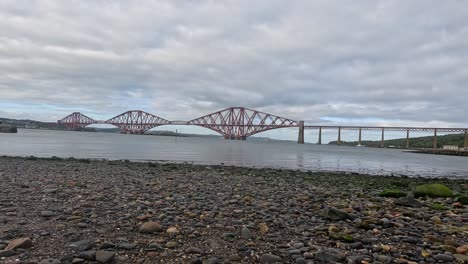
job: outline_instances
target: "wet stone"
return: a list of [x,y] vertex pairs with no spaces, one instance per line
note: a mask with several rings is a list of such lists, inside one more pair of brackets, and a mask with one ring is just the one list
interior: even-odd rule
[[73,242],[68,244],[67,246],[76,252],[80,252],[85,251],[90,249],[94,246],[94,242],[93,242],[89,240],[78,240],[80,241]]
[[60,260],[51,258],[47,258],[49,259],[45,259],[39,262],[38,264],[61,264],[62,262]]
[[433,258],[438,261],[441,262],[451,262],[455,259],[454,258],[452,255],[444,254],[438,254],[433,257]]
[[97,251],[96,254],[96,258],[95,258],[97,262],[104,263],[109,263],[113,260],[115,256],[115,252],[107,251]]
[[282,258],[276,255],[272,254],[263,254],[260,259],[260,263],[280,263],[282,262]]

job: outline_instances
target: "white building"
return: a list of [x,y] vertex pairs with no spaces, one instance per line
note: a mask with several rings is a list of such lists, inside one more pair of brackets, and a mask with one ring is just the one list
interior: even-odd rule
[[444,145],[443,148],[443,150],[459,150],[459,147],[455,145]]

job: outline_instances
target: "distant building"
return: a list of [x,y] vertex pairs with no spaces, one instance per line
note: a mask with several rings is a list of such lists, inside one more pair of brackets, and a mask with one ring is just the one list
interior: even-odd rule
[[459,150],[459,147],[456,145],[444,145],[443,148],[443,150]]

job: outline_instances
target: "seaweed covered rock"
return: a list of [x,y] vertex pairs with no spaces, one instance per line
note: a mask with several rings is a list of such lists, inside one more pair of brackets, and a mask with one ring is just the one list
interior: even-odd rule
[[386,189],[379,193],[379,196],[384,197],[393,197],[397,198],[402,197],[406,197],[407,195],[406,193],[400,190],[394,189]]
[[461,195],[457,198],[457,202],[459,202],[464,205],[468,205],[468,195]]
[[426,185],[421,185],[416,187],[416,188],[413,192],[415,197],[422,197],[426,196],[433,197],[452,197],[453,195],[453,191],[452,193],[451,189],[444,185],[440,184],[424,184]]

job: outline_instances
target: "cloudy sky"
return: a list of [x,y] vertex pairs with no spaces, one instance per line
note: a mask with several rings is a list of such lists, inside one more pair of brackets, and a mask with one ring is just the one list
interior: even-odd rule
[[461,126],[468,126],[468,1],[416,0],[412,1],[372,0],[365,1],[295,0],[227,0],[109,1],[105,0],[45,1],[0,0],[0,117],[29,118],[46,121],[56,120],[74,111],[80,111],[97,119],[107,119],[130,109],[141,109],[168,119],[186,120],[231,106],[244,106],[312,123],[327,122],[353,124]]

